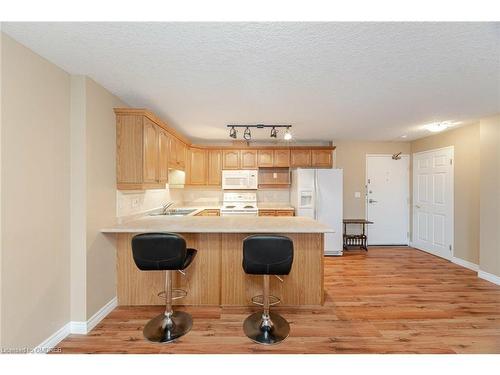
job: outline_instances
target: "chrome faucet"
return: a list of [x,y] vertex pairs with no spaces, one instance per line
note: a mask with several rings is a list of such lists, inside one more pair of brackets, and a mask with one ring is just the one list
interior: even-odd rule
[[165,214],[166,213],[168,208],[174,204],[174,202],[168,202],[162,205],[163,212],[162,210],[163,214]]

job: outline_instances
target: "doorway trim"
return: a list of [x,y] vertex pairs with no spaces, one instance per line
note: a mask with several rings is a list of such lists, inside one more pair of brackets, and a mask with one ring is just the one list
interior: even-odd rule
[[[415,191],[414,187],[415,179],[415,174],[414,161],[416,156],[427,153],[443,150],[450,150],[452,163],[451,164],[450,178],[451,182],[451,212],[450,216],[451,224],[451,234],[450,238],[451,244],[452,249],[451,250],[450,257],[446,260],[452,261],[457,258],[455,256],[454,231],[454,205],[455,203],[454,198],[455,194],[454,176],[455,162],[454,145],[450,146],[440,147],[433,149],[412,153],[411,162],[411,181],[412,179],[411,187],[412,189],[410,209],[411,213],[411,223],[410,242],[410,246],[413,247],[414,225],[414,205]],[[415,249],[426,252],[428,254],[432,255],[437,256],[442,259],[446,259],[439,256],[431,253],[425,250],[421,250],[416,248]]]
[[[406,211],[407,219],[407,241],[406,246],[411,246],[411,241],[412,237],[411,228],[412,223],[411,218],[412,212],[411,208],[412,200],[411,190],[412,174],[412,161],[411,154],[405,153],[401,153],[401,156],[404,156],[408,157],[408,179],[406,183],[407,199]],[[365,156],[365,198],[364,196],[365,204],[365,218],[369,219],[368,218],[368,186],[367,182],[368,178],[368,157],[391,157],[395,154],[382,153],[378,154],[371,153],[367,153]],[[370,245],[373,246],[379,246],[377,245]]]

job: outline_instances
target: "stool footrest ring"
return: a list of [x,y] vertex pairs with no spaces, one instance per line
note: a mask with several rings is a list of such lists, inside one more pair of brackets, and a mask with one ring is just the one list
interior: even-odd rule
[[[252,303],[257,304],[255,305],[263,306],[263,295],[257,295],[251,298]],[[269,306],[273,306],[280,303],[281,302],[280,298],[277,297],[273,295],[270,295],[269,298]]]
[[[183,289],[178,288],[174,288],[173,290],[172,288],[172,300],[175,300],[186,297],[187,295],[187,291]],[[164,291],[162,291],[157,294],[159,298],[166,299],[166,292]]]

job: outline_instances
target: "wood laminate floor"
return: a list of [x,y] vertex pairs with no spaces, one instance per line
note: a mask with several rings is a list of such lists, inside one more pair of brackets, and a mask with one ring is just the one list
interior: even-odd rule
[[162,311],[162,307],[118,307],[87,335],[71,335],[59,344],[62,353],[500,353],[500,287],[478,278],[474,272],[416,249],[403,248],[370,248],[369,252],[351,251],[342,257],[327,257],[325,263],[325,303],[323,307],[299,308],[274,307],[291,323],[290,337],[280,345],[266,346],[254,344],[243,334],[242,323],[246,316],[257,309],[248,308],[190,307],[182,308],[192,314],[194,323],[192,331],[174,343],[164,344],[150,343],[143,339],[142,330],[147,321]]

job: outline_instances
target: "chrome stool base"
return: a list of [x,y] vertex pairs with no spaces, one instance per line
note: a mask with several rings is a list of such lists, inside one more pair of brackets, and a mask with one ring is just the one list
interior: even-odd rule
[[289,324],[281,315],[270,312],[269,315],[272,323],[272,327],[262,327],[263,319],[263,314],[261,310],[247,317],[244,322],[243,329],[247,337],[256,343],[268,345],[277,344],[283,341],[288,337],[290,330]]
[[147,323],[143,331],[144,337],[148,340],[152,342],[164,343],[171,342],[184,335],[190,331],[193,323],[191,315],[182,311],[174,311],[171,316],[173,324],[169,329],[167,326],[167,318],[164,312],[162,313],[151,320]]

